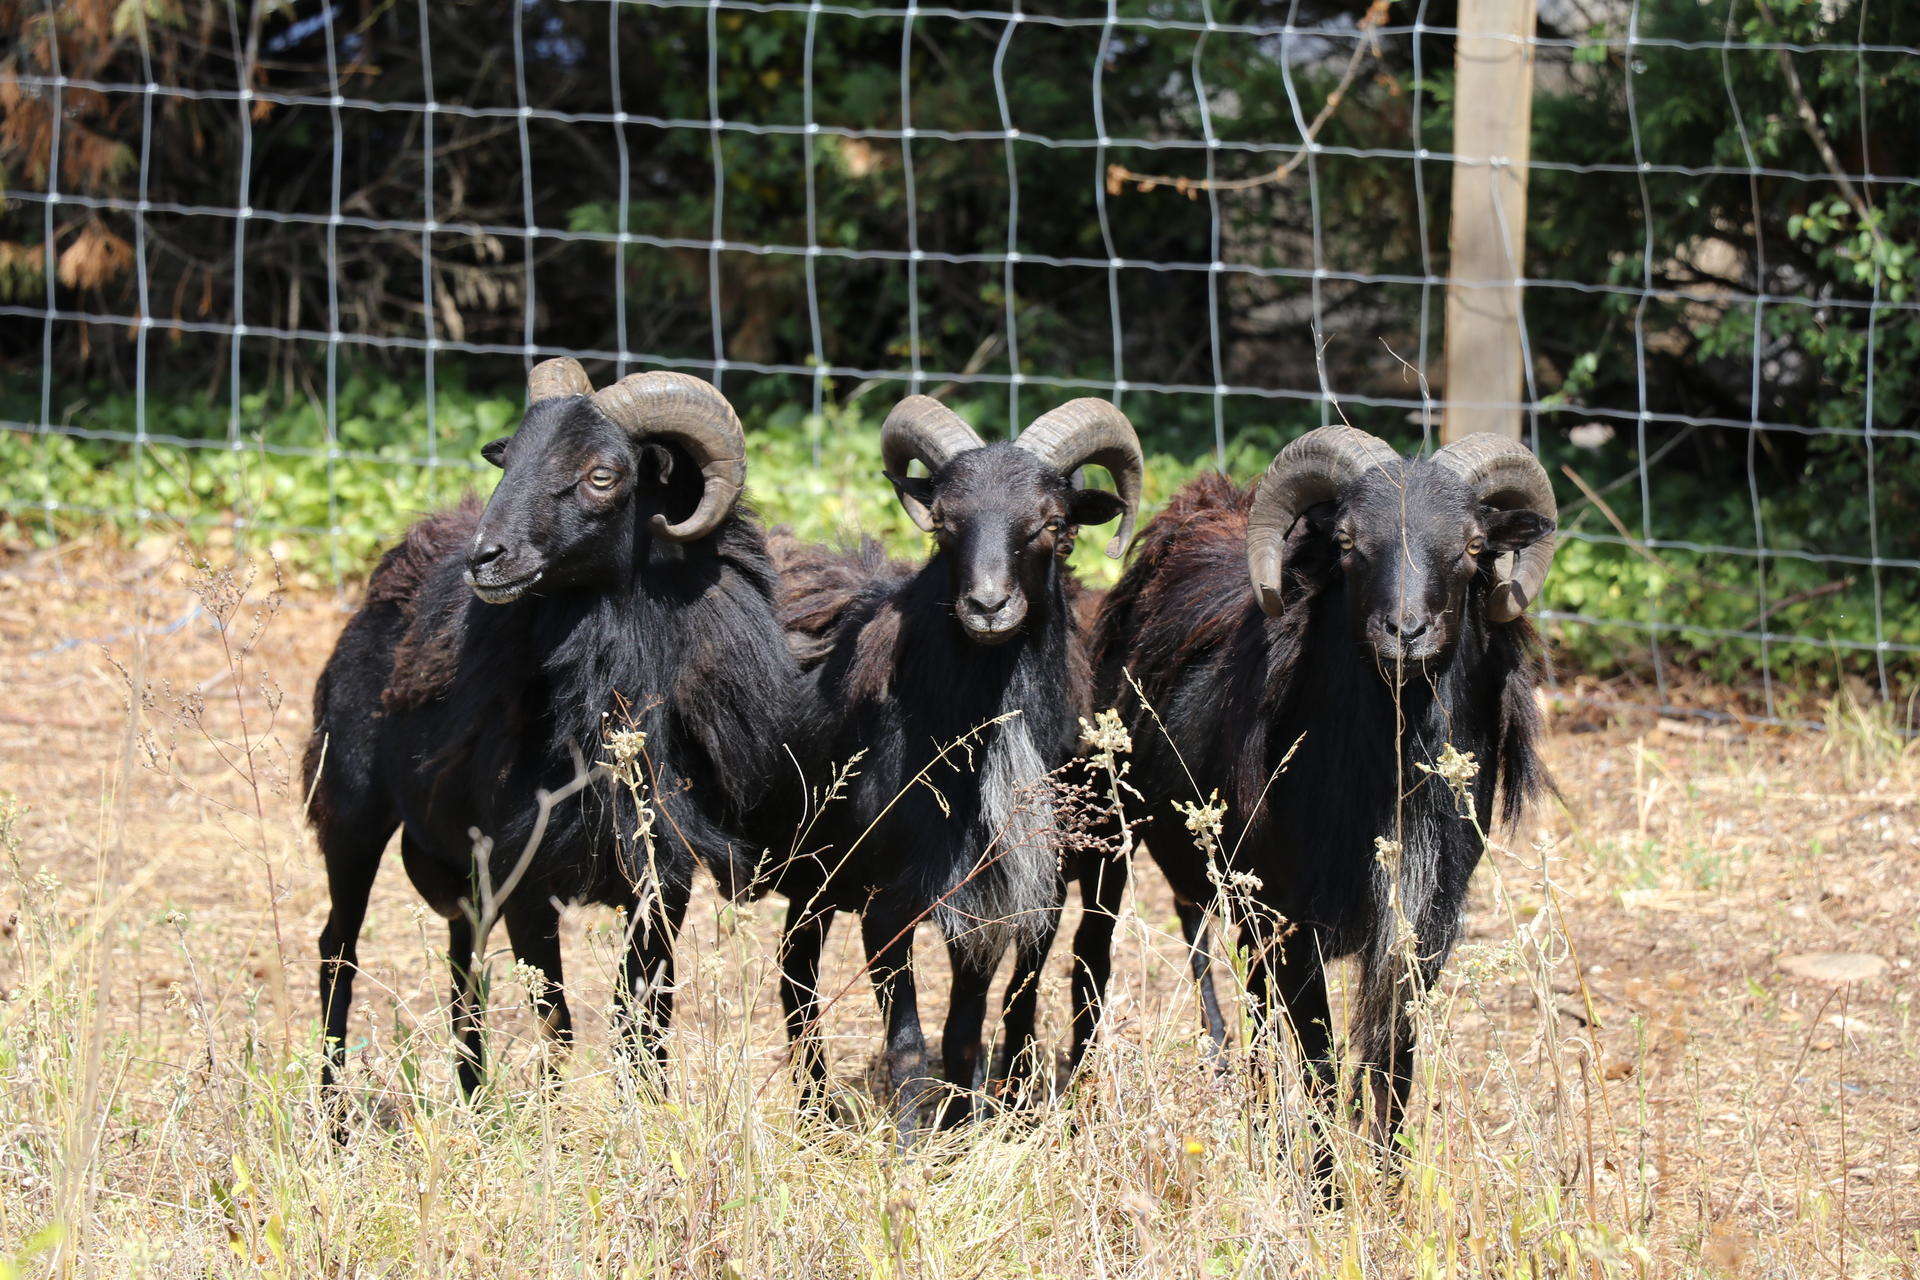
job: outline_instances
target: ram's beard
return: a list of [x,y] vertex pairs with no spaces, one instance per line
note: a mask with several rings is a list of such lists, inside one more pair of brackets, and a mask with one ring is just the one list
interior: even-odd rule
[[961,869],[962,883],[945,896],[937,915],[948,941],[982,967],[992,966],[1010,942],[1018,945],[1043,932],[1059,904],[1059,853],[1050,779],[1022,717],[992,727],[979,772],[981,824],[988,836],[981,862]]

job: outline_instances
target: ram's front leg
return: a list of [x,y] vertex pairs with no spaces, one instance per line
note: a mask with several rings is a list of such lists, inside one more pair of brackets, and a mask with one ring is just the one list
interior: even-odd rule
[[1211,930],[1206,907],[1176,896],[1176,910],[1189,950],[1189,967],[1198,989],[1208,1043],[1208,1058],[1218,1078],[1225,1068],[1226,1029],[1212,972]]
[[1048,1088],[1048,1064],[1037,1042],[1036,1031],[1038,999],[1044,971],[1061,919],[1057,904],[1035,928],[1020,931],[1016,938],[1014,960],[1004,1000],[1001,1043],[991,1075],[990,1088],[1008,1107],[1023,1108],[1032,1105]]
[[[965,1124],[974,1114],[980,1078],[980,1064],[984,1023],[993,971],[997,962],[999,949],[985,938],[965,935],[948,942],[948,952],[953,975],[942,1045],[944,1073],[952,1091],[941,1117],[943,1128]],[[969,927],[979,930],[995,929],[999,926],[976,922]]]
[[533,1009],[546,1036],[543,1055],[543,1078],[551,1085],[560,1079],[561,1054],[570,1049],[573,1039],[573,1022],[564,989],[560,936],[560,911],[552,899],[519,892],[506,901],[502,914],[514,955],[528,970],[537,971],[530,983]]
[[677,987],[673,951],[691,894],[687,887],[668,883],[656,889],[646,888],[628,907],[628,938],[621,971],[621,986],[617,1006],[622,1043],[640,1077],[657,1086],[662,1084],[667,1054],[666,1036],[670,1028]]
[[827,1069],[819,1026],[821,1000],[818,985],[820,957],[835,915],[833,908],[801,895],[790,900],[787,923],[780,944],[782,1002],[789,1038],[800,1079],[802,1111],[817,1109],[824,1097]]
[[862,915],[862,935],[870,973],[886,1029],[885,1056],[889,1103],[898,1127],[902,1145],[912,1145],[928,1108],[936,1099],[942,1084],[928,1073],[926,1049],[918,1011],[911,952],[918,914],[895,903],[881,901],[870,905]]
[[1285,936],[1276,929],[1273,917],[1256,912],[1243,923],[1239,940],[1250,959],[1248,994],[1253,1016],[1253,1068],[1262,1093],[1270,1100],[1279,1095],[1272,1073],[1282,1055],[1282,1041],[1289,1028],[1297,1044],[1308,1097],[1311,1169],[1327,1205],[1339,1204],[1339,1193],[1332,1180],[1336,1162],[1326,1127],[1338,1101],[1334,1063],[1333,1024],[1324,959],[1327,948],[1320,932],[1306,928]]
[[1354,1096],[1366,1137],[1377,1155],[1390,1166],[1399,1158],[1398,1138],[1413,1082],[1418,1039],[1413,1009],[1433,986],[1453,946],[1458,927],[1457,898],[1450,904],[1433,906],[1421,914],[1412,937],[1398,946],[1379,942],[1362,958],[1360,992],[1353,1019],[1355,1069]]
[[1114,930],[1126,895],[1131,869],[1128,856],[1088,854],[1081,872],[1082,915],[1073,939],[1072,1003],[1073,1035],[1069,1063],[1077,1072],[1097,1031],[1103,1012],[1105,991],[1111,972]]

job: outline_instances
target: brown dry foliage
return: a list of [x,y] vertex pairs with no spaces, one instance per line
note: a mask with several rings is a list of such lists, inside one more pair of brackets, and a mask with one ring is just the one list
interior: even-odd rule
[[[351,1151],[332,1147],[313,1088],[312,942],[327,907],[323,878],[298,824],[299,796],[267,788],[262,825],[232,763],[243,738],[269,784],[277,750],[302,738],[305,692],[345,614],[338,598],[300,594],[283,602],[237,676],[162,539],[130,553],[73,545],[0,564],[1,791],[27,807],[11,820],[19,877],[0,883],[0,1132],[0,1241],[61,1274],[830,1275],[1852,1276],[1912,1277],[1920,1228],[1920,1028],[1912,985],[1920,940],[1920,753],[1902,739],[1849,728],[1831,737],[1733,729],[1561,701],[1547,750],[1568,802],[1505,838],[1477,877],[1467,939],[1428,1018],[1429,1073],[1415,1092],[1413,1165],[1400,1186],[1362,1181],[1354,1208],[1329,1214],[1305,1194],[1288,1146],[1255,1139],[1242,1078],[1213,1082],[1200,1064],[1194,1001],[1164,885],[1147,870],[1121,930],[1109,1037],[1086,1080],[1033,1126],[994,1124],[903,1161],[877,1122],[826,1133],[795,1125],[771,960],[782,914],[774,905],[728,907],[703,888],[685,935],[671,1098],[664,1104],[623,1101],[611,1083],[604,1029],[620,931],[603,912],[572,913],[565,960],[584,1034],[557,1091],[538,1087],[538,1041],[524,986],[502,962],[493,996],[502,1095],[480,1108],[455,1102],[448,1079],[441,936],[391,858],[368,916],[351,1075],[368,1102]],[[851,929],[840,930],[824,966],[835,1088],[866,1117],[878,1023]],[[1805,952],[1870,952],[1889,964],[1872,980],[1837,988],[1783,971],[1780,956]],[[129,730],[163,728],[172,707],[193,708],[188,731],[142,769]],[[1058,956],[1043,991],[1044,1039],[1063,1042],[1067,971]],[[156,695],[129,721],[124,671]],[[930,1011],[945,999],[937,951],[925,966]]]

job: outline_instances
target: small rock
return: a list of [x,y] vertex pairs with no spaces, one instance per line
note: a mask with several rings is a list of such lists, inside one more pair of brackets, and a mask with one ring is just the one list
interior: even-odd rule
[[1712,1224],[1702,1254],[1702,1260],[1718,1273],[1736,1276],[1743,1270],[1752,1250],[1753,1237],[1742,1225],[1727,1219],[1719,1219]]
[[1854,1017],[1836,1014],[1828,1016],[1826,1024],[1848,1036],[1857,1037],[1874,1034],[1884,1030],[1880,1026]]
[[1575,426],[1568,433],[1568,439],[1576,447],[1588,450],[1599,449],[1614,438],[1616,431],[1612,425],[1602,422],[1592,421]]
[[1779,957],[1777,963],[1779,968],[1790,975],[1814,981],[1841,984],[1867,981],[1879,976],[1889,967],[1882,957],[1867,953],[1798,953]]
[[155,569],[166,563],[177,553],[177,543],[175,537],[159,534],[147,534],[139,539],[134,546],[135,561],[141,568],[149,570]]

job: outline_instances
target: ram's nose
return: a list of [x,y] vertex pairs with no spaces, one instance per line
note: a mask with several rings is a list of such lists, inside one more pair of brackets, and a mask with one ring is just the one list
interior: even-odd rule
[[477,542],[466,559],[469,571],[477,573],[487,566],[499,560],[506,553],[506,548],[498,542],[481,543]]
[[1018,633],[1026,613],[1025,601],[1009,584],[975,585],[963,595],[955,611],[970,639],[979,644],[991,645],[1003,642]]
[[964,602],[970,612],[979,617],[991,618],[1004,608],[1011,596],[1011,591],[1000,587],[976,589],[968,593]]
[[1409,643],[1426,634],[1431,624],[1431,617],[1402,614],[1399,618],[1386,620],[1384,627],[1389,636],[1403,644]]

